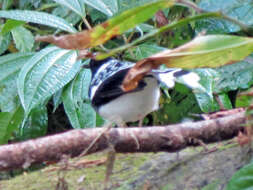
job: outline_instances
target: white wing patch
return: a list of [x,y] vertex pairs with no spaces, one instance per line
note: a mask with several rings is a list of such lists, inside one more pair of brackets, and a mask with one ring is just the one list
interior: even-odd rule
[[173,88],[175,84],[176,77],[174,75],[175,72],[178,72],[182,70],[183,69],[169,69],[165,70],[154,70],[150,73],[156,78],[157,78],[158,81],[162,83],[168,88]]
[[[151,73],[153,76],[157,78],[157,80],[164,84],[167,88],[173,88],[175,84],[175,82],[177,82],[185,85],[192,89],[198,89],[203,92],[205,92],[205,91],[203,87],[199,82],[200,81],[200,77],[196,73],[192,72],[187,72],[179,74],[182,71],[184,70],[176,68],[170,68],[172,69],[160,70],[153,70]],[[178,77],[177,74],[178,74],[180,75]]]
[[178,82],[182,83],[186,85],[192,89],[196,89],[201,87],[199,86],[201,86],[199,82],[200,78],[197,74],[193,72],[189,72],[189,73],[178,78]]

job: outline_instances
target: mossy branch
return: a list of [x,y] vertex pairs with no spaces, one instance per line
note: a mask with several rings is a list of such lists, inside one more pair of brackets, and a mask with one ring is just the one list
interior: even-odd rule
[[[245,116],[244,111],[224,117],[196,122],[190,122],[162,127],[160,126],[136,128],[111,128],[106,134],[102,134],[95,144],[89,150],[87,154],[95,153],[106,149],[113,143],[116,152],[124,153],[137,152],[156,152],[160,151],[169,152],[174,152],[185,148],[188,146],[198,146],[200,142],[208,143],[215,142],[232,138],[236,136],[238,132],[244,130],[243,124],[245,124]],[[42,163],[46,161],[60,161],[65,154],[72,157],[79,156],[104,129],[102,128],[95,128],[91,129],[74,130],[60,134],[45,137],[14,144],[0,146],[0,170],[5,170],[21,168],[26,168],[35,163]],[[138,141],[138,147],[136,143],[136,138]]]

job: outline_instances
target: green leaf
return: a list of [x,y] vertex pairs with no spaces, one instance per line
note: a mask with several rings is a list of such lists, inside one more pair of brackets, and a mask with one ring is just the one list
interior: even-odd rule
[[4,35],[11,31],[13,28],[23,25],[25,22],[21,21],[8,19],[4,25],[1,31],[1,34]]
[[61,89],[57,91],[53,96],[53,106],[54,104],[53,112],[55,112],[58,107],[62,102],[62,93],[63,89]]
[[22,26],[17,26],[19,27],[16,27],[11,30],[12,36],[14,40],[16,47],[20,52],[27,52],[31,51],[34,44],[34,38],[31,32]]
[[62,98],[63,100],[64,108],[73,127],[74,128],[82,128],[95,127],[96,125],[96,113],[91,106],[89,101],[88,100],[88,89],[91,77],[91,73],[90,70],[85,69],[80,72],[70,84],[64,89]]
[[76,61],[77,57],[77,52],[72,50],[65,50],[55,47],[48,47],[35,54],[24,66],[21,70],[17,81],[18,87],[18,93],[23,107],[27,115],[35,106],[42,104],[50,97],[70,81],[76,74],[79,70],[81,66],[81,61]]
[[3,11],[4,10],[10,9],[8,8],[11,7],[13,4],[13,0],[2,0],[1,4],[2,3],[1,7]]
[[[201,0],[198,4],[200,8],[212,12],[218,11],[222,11],[224,14],[229,16],[242,22],[248,25],[253,25],[253,7],[252,0],[246,0],[242,1],[234,0],[227,1],[221,0]],[[196,28],[199,32],[204,30],[208,32],[209,33],[217,34],[218,33],[229,33],[236,32],[240,30],[240,27],[228,21],[223,20],[211,19],[203,19],[205,20],[198,21],[196,24]]]
[[24,125],[20,131],[17,138],[20,140],[25,140],[33,138],[36,138],[45,135],[47,131],[48,121],[47,109],[45,106],[39,105],[39,106],[34,108],[30,113],[28,118],[26,120]]
[[[214,99],[213,95],[215,88],[218,88],[215,85],[215,80],[216,82],[219,76],[219,75],[215,70],[211,69],[195,69],[194,72],[195,72],[199,75],[200,79],[200,83],[204,89],[204,91],[202,93],[200,90],[196,89],[196,91],[193,91],[199,106],[202,112],[207,112],[205,113],[217,111],[220,109],[218,102]],[[222,94],[218,94],[217,97],[224,107],[224,108],[229,109],[233,108],[229,98],[227,94],[223,93]]]
[[118,0],[118,6],[119,12],[122,12],[126,10],[131,9],[135,7],[137,7],[147,3],[153,2],[155,0],[137,0],[139,1],[133,0]]
[[194,95],[188,88],[181,84],[177,83],[176,83],[175,87],[170,94],[170,100],[164,95],[161,97],[160,102],[160,109],[152,114],[153,118],[153,125],[166,125],[170,123],[177,123],[182,121],[183,119],[192,117],[191,115],[195,113],[201,113],[201,111]]
[[[101,25],[96,26],[93,31],[91,35],[94,39],[95,41],[94,45],[98,45],[106,40],[110,39],[111,37],[116,35],[121,34],[129,29],[133,28],[136,25],[145,21],[155,14],[159,9],[165,8],[174,5],[174,1],[160,0],[155,2],[150,3],[128,10],[117,16],[107,21]],[[103,36],[104,39],[100,38]]]
[[223,93],[221,94],[219,94],[218,97],[220,101],[226,110],[227,109],[232,109],[233,107],[230,99],[228,95],[229,94]]
[[85,12],[84,5],[82,1],[83,0],[53,0],[56,2],[67,7],[76,13],[81,17],[84,17],[85,16]]
[[35,24],[40,24],[53,27],[56,28],[73,33],[76,32],[76,29],[70,24],[63,19],[59,17],[46,13],[42,12],[25,10],[11,10],[9,11],[0,11],[0,17],[23,21],[28,22],[37,23]]
[[[155,45],[157,44],[152,44],[144,43],[136,47],[129,49],[124,56],[125,58],[139,60],[149,57],[156,53],[166,50],[166,48]],[[134,58],[133,56],[134,54]]]
[[213,97],[214,83],[214,82],[217,77],[217,73],[214,70],[210,69],[195,69],[197,70],[193,70],[199,75],[200,79],[200,83],[204,88],[206,93],[200,92],[198,92],[194,93],[199,106],[202,111],[208,113],[208,112],[217,111],[219,108],[217,104],[216,105]]
[[113,14],[115,14],[118,10],[118,6],[117,1],[113,0],[79,0],[82,1],[86,4],[100,11],[106,15],[109,16],[113,16]]
[[76,25],[77,23],[81,21],[83,17],[79,17],[81,16],[79,15],[75,12],[68,10],[70,9],[64,6],[56,6],[58,7],[54,8],[51,14],[52,14],[59,17],[63,18],[66,22],[71,23],[72,26]]
[[12,135],[14,131],[16,131],[22,122],[24,116],[24,112],[22,106],[19,106],[15,111],[11,112],[0,112],[0,144],[4,144],[8,142],[9,139],[10,141],[11,135]]
[[236,101],[235,103],[236,107],[246,107],[246,108],[250,106],[253,102],[253,96],[251,96],[249,95],[253,93],[253,87],[241,93],[236,97]]
[[164,64],[168,67],[175,68],[200,68],[207,67],[211,68],[218,67],[228,64],[231,64],[237,61],[242,60],[247,56],[253,52],[253,38],[242,37],[226,35],[209,35],[205,36],[199,36],[187,43],[172,50],[166,50],[139,61],[130,71],[126,77],[123,83],[123,88],[128,91],[134,89],[136,86],[136,82],[140,80],[144,74],[148,73],[152,68],[156,68],[163,64]]
[[11,75],[15,73],[20,70],[23,66],[34,54],[33,52],[28,52],[30,53],[14,53],[5,55],[0,57],[0,71],[1,69],[0,76],[0,82],[4,81],[7,78]]
[[[117,48],[111,50],[111,51],[104,53],[99,53],[96,57],[96,59],[101,60],[116,54],[120,52],[124,51],[133,47],[139,44],[148,39],[153,39],[158,35],[171,30],[177,27],[181,27],[181,26],[189,24],[190,22],[205,18],[216,17],[221,17],[221,14],[216,12],[212,12],[214,13],[205,13],[189,17],[187,17],[178,21],[172,23],[164,26],[160,28],[156,29],[149,27],[142,27],[144,26],[143,23],[137,26],[136,28],[140,31],[141,35],[141,37],[137,38],[137,39],[130,43],[128,43]],[[144,35],[142,34],[142,30],[148,32],[148,33]],[[130,30],[126,31],[129,32]]]
[[195,39],[188,43],[173,50],[169,51],[165,51],[154,55],[157,59],[158,63],[161,58],[162,63],[167,65],[169,67],[191,68],[210,67],[217,67],[237,61],[241,60],[253,52],[253,38],[241,37],[229,35],[208,35],[206,36],[200,36],[195,38]]
[[235,173],[229,181],[227,185],[226,190],[252,190],[253,188],[253,183],[252,185],[253,177],[253,165],[252,163],[245,166],[241,169]]
[[0,35],[0,54],[2,54],[7,50],[9,46],[11,41],[11,37],[10,33],[8,33],[4,35]]
[[6,55],[0,57],[0,105],[0,109],[4,112],[11,112],[15,110],[19,104],[17,89],[17,85],[16,82],[18,74],[20,70],[27,61],[31,58],[34,53],[15,53]]
[[219,77],[215,85],[216,86],[215,91],[216,93],[227,92],[240,89],[248,89],[253,83],[253,74],[252,76],[253,68],[253,54],[246,59],[237,63],[231,65],[227,65],[217,69],[215,70],[219,73]]

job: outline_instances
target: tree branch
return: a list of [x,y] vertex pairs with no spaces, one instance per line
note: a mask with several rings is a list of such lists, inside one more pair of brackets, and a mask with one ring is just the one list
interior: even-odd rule
[[[209,143],[232,138],[237,135],[239,131],[243,130],[245,121],[244,111],[221,118],[195,122],[190,122],[162,127],[161,126],[137,128],[112,128],[107,133],[102,135],[94,145],[87,153],[89,154],[104,150],[108,148],[109,142],[114,144],[116,152],[126,153],[129,152],[159,152],[157,151],[173,152],[178,151],[189,146],[197,146],[199,139],[205,143]],[[21,167],[26,168],[35,163],[41,163],[45,161],[59,161],[63,155],[67,155],[74,157],[82,153],[90,144],[104,129],[100,128],[96,128],[92,129],[74,130],[68,132],[36,139],[14,144],[0,146],[0,170],[16,169]],[[139,143],[139,148],[137,148],[136,137]],[[134,134],[136,138],[132,138]]]

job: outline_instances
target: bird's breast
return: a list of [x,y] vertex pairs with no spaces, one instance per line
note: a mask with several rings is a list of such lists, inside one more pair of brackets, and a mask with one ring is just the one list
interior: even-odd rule
[[117,121],[130,122],[136,121],[141,119],[151,112],[158,109],[159,107],[160,90],[159,85],[156,79],[152,77],[147,77],[143,79],[146,84],[146,86],[142,90],[125,94],[99,107],[98,112],[100,115],[106,119],[117,123]]

